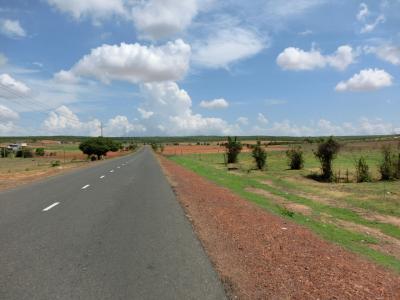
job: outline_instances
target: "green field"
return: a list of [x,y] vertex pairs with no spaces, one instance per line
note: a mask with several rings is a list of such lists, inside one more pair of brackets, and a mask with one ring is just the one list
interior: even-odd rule
[[[254,171],[254,164],[249,153],[244,153],[239,155],[239,169],[235,171],[227,171],[222,154],[198,154],[169,157],[174,161],[223,187],[227,187],[235,193],[273,213],[292,220],[309,228],[326,239],[341,245],[350,250],[361,254],[377,262],[400,272],[400,182],[380,182],[377,166],[381,158],[381,152],[376,149],[365,149],[360,152],[349,149],[342,151],[334,163],[335,174],[341,174],[342,183],[321,183],[309,178],[308,175],[319,171],[319,162],[315,159],[311,149],[306,149],[305,154],[305,169],[298,171],[288,170],[286,155],[284,151],[268,152],[267,171]],[[355,167],[355,161],[362,153],[370,166],[374,181],[370,183],[345,183],[347,172],[349,181],[354,181]]]

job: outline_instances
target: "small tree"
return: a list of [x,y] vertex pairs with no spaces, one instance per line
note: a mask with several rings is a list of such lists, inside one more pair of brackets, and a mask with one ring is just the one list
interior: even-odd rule
[[356,179],[358,183],[371,181],[371,176],[369,172],[369,167],[364,157],[360,157],[356,162]]
[[114,152],[118,151],[120,147],[120,144],[116,142],[109,138],[102,137],[99,137],[95,138],[90,138],[86,140],[79,145],[79,149],[85,154],[88,155],[88,158],[92,156],[92,155],[96,155],[99,160],[102,156],[106,156],[107,152],[111,151]]
[[322,142],[318,145],[318,149],[314,153],[314,154],[321,164],[321,168],[322,172],[321,178],[327,181],[332,181],[333,177],[332,164],[332,162],[336,157],[340,149],[340,145],[333,137],[329,137],[326,141]]
[[33,153],[32,149],[28,148],[22,148],[16,152],[16,157],[25,158],[31,158],[33,157]]
[[257,168],[260,170],[261,170],[265,167],[267,158],[267,152],[262,148],[261,143],[260,141],[257,141],[257,143],[254,147],[252,151],[252,156],[254,159],[256,163]]
[[158,145],[156,143],[152,143],[151,146],[154,152],[157,152],[158,148]]
[[304,167],[304,163],[303,152],[301,147],[299,147],[293,148],[295,147],[291,148],[293,149],[287,150],[286,154],[288,158],[288,164],[291,170],[299,170],[303,168]]
[[395,169],[395,175],[396,179],[400,179],[400,152],[398,155],[396,164]]
[[45,149],[43,148],[36,148],[35,152],[36,156],[44,156],[45,154]]
[[391,180],[395,179],[396,175],[396,168],[395,157],[392,153],[392,149],[388,146],[384,146],[382,149],[383,158],[379,166],[379,170],[381,175],[381,180]]
[[11,155],[13,151],[5,147],[1,147],[0,150],[0,157],[5,158],[11,156]]
[[132,151],[133,151],[137,148],[137,144],[133,143],[131,143],[130,145],[129,143],[128,149]]
[[237,140],[237,137],[231,138],[233,137],[228,137],[228,142],[226,143],[227,159],[227,163],[235,163],[237,162],[237,158],[242,149],[242,145],[241,145],[240,141]]

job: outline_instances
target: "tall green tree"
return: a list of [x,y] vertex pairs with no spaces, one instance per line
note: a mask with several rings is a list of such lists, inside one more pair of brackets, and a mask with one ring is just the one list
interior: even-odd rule
[[89,157],[93,155],[96,155],[99,160],[102,156],[106,156],[107,152],[111,151],[114,152],[118,151],[120,147],[120,144],[109,138],[101,137],[97,137],[95,138],[90,138],[86,140],[79,145],[79,149],[85,154]]

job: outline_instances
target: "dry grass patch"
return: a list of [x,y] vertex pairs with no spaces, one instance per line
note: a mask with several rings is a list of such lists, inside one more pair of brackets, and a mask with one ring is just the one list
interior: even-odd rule
[[296,203],[293,203],[288,201],[284,198],[273,194],[267,191],[262,189],[252,188],[246,188],[245,190],[248,192],[263,196],[264,197],[273,202],[287,209],[287,210],[309,216],[312,215],[312,209],[308,206]]

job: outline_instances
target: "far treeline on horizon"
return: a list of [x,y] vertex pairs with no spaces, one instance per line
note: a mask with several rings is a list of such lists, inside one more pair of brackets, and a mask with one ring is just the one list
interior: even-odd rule
[[[195,143],[218,142],[223,142],[227,140],[227,136],[201,136],[165,136],[117,137],[108,137],[114,140],[122,142],[149,143]],[[317,143],[326,139],[331,136],[306,136],[302,137],[294,136],[237,136],[238,141],[259,141],[268,142],[276,144],[301,143]],[[32,142],[43,141],[57,141],[61,143],[68,142],[80,142],[90,138],[87,136],[66,136],[0,136],[0,143]],[[361,135],[359,136],[334,136],[339,141],[374,141],[399,140],[400,144],[400,135]]]

